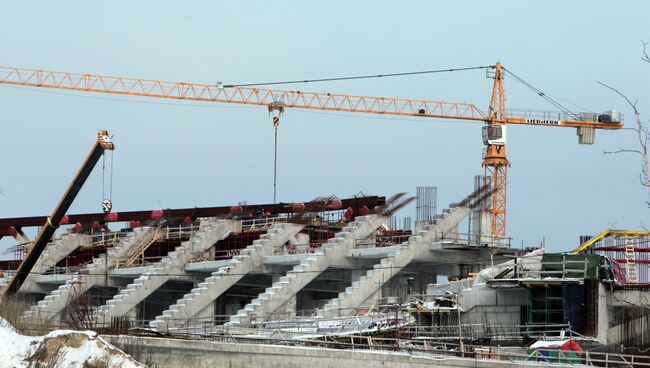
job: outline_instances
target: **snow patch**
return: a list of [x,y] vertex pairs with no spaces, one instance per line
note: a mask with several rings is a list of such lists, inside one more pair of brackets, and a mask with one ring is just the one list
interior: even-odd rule
[[24,336],[20,334],[5,320],[0,317],[0,367],[26,368],[38,362],[45,366],[50,362],[55,367],[83,368],[84,364],[91,367],[96,364],[110,368],[138,368],[145,367],[120,350],[111,345],[92,331],[83,331],[61,330],[53,331],[44,336]]

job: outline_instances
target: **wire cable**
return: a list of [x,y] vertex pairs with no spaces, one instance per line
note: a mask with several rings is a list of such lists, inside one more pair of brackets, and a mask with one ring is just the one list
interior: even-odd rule
[[520,77],[508,69],[504,67],[503,69],[510,75],[525,86],[534,91],[537,95],[541,97],[566,114],[572,116],[578,120],[582,120],[579,115],[573,112],[560,103],[555,100],[548,95]]
[[430,74],[448,72],[475,70],[495,68],[495,65],[489,65],[485,66],[466,67],[431,70],[418,71],[368,75],[337,77],[314,79],[279,81],[254,83],[234,84],[224,85],[223,88],[260,86],[286,84],[311,83],[350,80],[366,79],[375,78],[394,77],[415,75]]

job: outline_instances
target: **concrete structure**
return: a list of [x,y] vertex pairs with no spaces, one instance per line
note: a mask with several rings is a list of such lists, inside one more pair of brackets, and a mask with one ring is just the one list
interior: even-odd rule
[[204,252],[218,242],[237,230],[238,222],[230,220],[203,223],[201,229],[194,234],[190,240],[184,242],[172,252],[149,268],[104,305],[99,308],[94,319],[103,325],[108,323],[112,317],[120,317],[125,315],[144,299],[170,279],[184,274],[184,266],[196,256]]
[[402,270],[421,253],[428,253],[430,245],[441,237],[441,234],[457,231],[458,223],[469,213],[469,209],[462,207],[449,209],[442,214],[440,218],[435,220],[433,224],[425,226],[423,230],[418,231],[416,235],[409,237],[408,241],[394,248],[393,252],[375,265],[343,292],[338,294],[337,298],[331,300],[318,312],[318,316],[326,318],[354,314],[357,307],[367,304],[367,300],[372,298],[381,286]]
[[[499,360],[470,358],[464,358],[438,354],[433,349],[430,354],[424,353],[410,353],[402,351],[374,349],[368,350],[361,344],[358,350],[350,349],[339,349],[292,346],[270,345],[259,343],[252,339],[248,341],[243,340],[235,343],[125,336],[101,336],[111,343],[141,361],[146,361],[153,365],[186,368],[230,367],[235,368],[298,368],[302,367],[319,368],[339,368],[343,367],[374,368],[394,367],[399,368],[455,368],[460,367],[509,368],[538,367],[542,366],[559,367],[563,365],[524,360],[525,354],[520,355],[516,361],[508,359]],[[573,364],[572,367],[585,367],[579,364]]]
[[[184,220],[180,222],[148,221],[149,226],[115,232],[95,232],[91,240],[89,235],[64,236],[55,240],[38,267],[43,271],[30,277],[27,284],[32,295],[45,297],[23,314],[23,320],[71,324],[75,308],[84,303],[89,311],[88,328],[116,326],[147,326],[164,332],[225,324],[230,327],[243,327],[267,320],[295,317],[308,314],[320,319],[354,314],[356,310],[367,310],[377,305],[381,297],[398,296],[404,301],[410,292],[424,292],[427,284],[435,281],[439,275],[463,277],[485,266],[487,261],[505,262],[504,255],[516,253],[506,247],[470,244],[459,236],[459,224],[471,212],[475,202],[484,199],[476,190],[458,205],[445,210],[416,233],[392,229],[387,226],[389,217],[411,199],[398,195],[380,203],[370,214],[347,217],[348,212],[328,199],[304,214],[269,215],[264,213],[228,216],[230,220],[209,218],[199,222]],[[52,266],[60,263],[73,248],[78,248],[71,257],[79,264],[68,272],[53,272]],[[101,247],[93,248],[99,234],[112,238],[115,244],[102,243]],[[79,263],[79,249],[93,249],[89,256]],[[322,216],[331,210],[332,202],[338,208],[337,218]],[[361,211],[361,205],[351,200],[350,205]]]
[[244,325],[251,322],[251,317],[258,316],[266,317],[288,303],[292,303],[291,299],[303,288],[329,267],[331,263],[345,258],[349,249],[353,247],[356,240],[366,238],[388,219],[383,216],[375,215],[359,216],[345,227],[333,238],[283,276],[263,293],[230,318],[229,325]]
[[91,243],[91,239],[90,235],[82,234],[65,234],[47,245],[41,256],[36,262],[31,272],[27,277],[21,286],[20,291],[29,293],[45,291],[37,282],[40,276],[53,267],[60,261],[67,257],[71,253],[82,245]]
[[283,245],[299,232],[305,226],[295,224],[281,223],[272,226],[269,230],[251,245],[242,250],[239,255],[235,256],[224,265],[214,272],[189,293],[149,324],[151,328],[166,328],[184,326],[183,322],[199,316],[206,316],[210,319],[214,313],[214,301],[231,287],[243,278],[246,274],[263,271],[263,258],[272,254],[274,247]]
[[[650,310],[650,290],[643,284],[621,284],[617,279],[614,263],[603,256],[590,254],[544,254],[544,250],[540,249],[522,257],[483,270],[474,277],[446,284],[431,284],[427,289],[427,300],[420,307],[412,309],[412,313],[417,319],[420,326],[447,334],[447,339],[458,339],[457,325],[470,326],[462,332],[464,338],[488,340],[495,337],[500,345],[519,343],[531,338],[576,338],[584,348],[597,348],[601,351],[634,354],[637,348],[650,345]],[[435,336],[444,340],[445,336]]]
[[150,227],[135,228],[134,231],[124,238],[115,246],[111,248],[103,255],[94,259],[80,271],[74,274],[62,285],[48,295],[42,300],[25,312],[21,318],[25,321],[46,321],[57,322],[61,318],[60,314],[66,307],[70,301],[75,299],[95,285],[101,284],[106,282],[106,275],[110,266],[114,261],[127,255],[132,247],[150,236],[154,229]]

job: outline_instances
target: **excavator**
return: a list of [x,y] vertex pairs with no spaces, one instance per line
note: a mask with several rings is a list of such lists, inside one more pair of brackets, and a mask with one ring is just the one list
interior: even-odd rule
[[[486,209],[491,215],[491,234],[495,239],[506,237],[506,203],[507,173],[510,163],[506,155],[507,128],[510,124],[540,127],[576,128],[580,144],[594,144],[596,130],[617,130],[623,127],[622,115],[614,111],[602,113],[574,113],[553,101],[550,97],[532,86],[497,62],[493,65],[463,69],[486,69],[489,78],[494,79],[491,96],[487,111],[483,111],[476,104],[383,97],[361,96],[331,93],[308,92],[296,90],[279,90],[256,87],[265,83],[246,85],[203,84],[154,80],[6,67],[0,67],[0,84],[90,92],[151,97],[169,99],[266,106],[272,115],[276,136],[276,161],[277,157],[277,130],[281,115],[290,108],[375,114],[474,121],[484,123],[482,130],[484,148],[482,159],[485,177],[489,180],[492,194],[487,200]],[[563,111],[559,112],[507,111],[504,78],[508,74]]]

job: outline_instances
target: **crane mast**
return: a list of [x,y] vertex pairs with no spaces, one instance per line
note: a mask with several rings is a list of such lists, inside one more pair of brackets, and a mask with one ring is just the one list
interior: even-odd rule
[[492,215],[491,233],[495,237],[504,237],[506,234],[506,213],[507,171],[510,163],[506,157],[506,124],[507,122],[505,93],[503,83],[503,70],[501,64],[497,62],[495,70],[493,88],[488,113],[488,119],[487,124],[484,128],[487,132],[488,139],[492,129],[496,135],[502,137],[494,141],[487,139],[483,139],[486,146],[482,164],[484,168],[485,176],[486,180],[491,181],[493,192],[488,201],[487,208]]
[[[277,129],[281,114],[288,108],[306,109],[445,119],[483,122],[483,139],[485,146],[482,159],[485,177],[492,183],[492,193],[486,206],[492,217],[491,232],[494,237],[506,236],[506,214],[507,172],[510,165],[506,155],[507,125],[516,125],[577,128],[580,144],[594,144],[595,129],[614,130],[623,128],[621,115],[614,112],[602,114],[591,113],[567,114],[552,112],[514,114],[506,112],[506,101],[503,81],[505,69],[499,62],[492,67],[494,81],[488,111],[484,111],[473,104],[466,103],[355,95],[260,88],[232,85],[191,83],[50,71],[10,67],[0,67],[0,84],[26,86],[123,95],[129,95],[172,99],[265,106],[272,115],[277,139]],[[274,202],[275,198],[275,170],[274,172]]]

